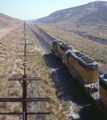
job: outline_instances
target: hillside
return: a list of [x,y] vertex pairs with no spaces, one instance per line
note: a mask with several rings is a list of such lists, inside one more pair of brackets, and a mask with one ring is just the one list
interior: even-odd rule
[[107,21],[107,14],[106,16],[107,12],[107,8],[103,8],[103,9],[95,11],[87,15],[86,15],[75,22],[85,23],[83,22],[88,23],[86,22],[91,23],[106,23]]
[[8,16],[1,13],[0,14],[0,29],[9,28],[7,27],[12,27],[20,22],[18,22],[18,21],[13,18]]
[[89,22],[97,22],[95,21],[100,22],[98,21],[102,22],[101,21],[103,22],[107,22],[106,18],[107,19],[106,13],[107,11],[107,2],[103,1],[94,1],[96,2],[92,2],[84,5],[79,6],[66,9],[57,11],[53,13],[46,17],[39,19],[33,22],[40,23],[52,23],[67,22],[78,22],[82,23],[86,22],[84,23]]

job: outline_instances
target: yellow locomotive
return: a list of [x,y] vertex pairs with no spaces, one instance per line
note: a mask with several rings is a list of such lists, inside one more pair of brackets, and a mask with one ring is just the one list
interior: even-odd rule
[[79,51],[74,49],[75,50],[67,50],[65,53],[64,58],[64,62],[65,64],[70,70],[77,78],[81,78],[82,77],[86,83],[91,83],[98,82],[98,63],[93,60],[92,60],[87,56]]
[[52,50],[56,56],[60,58],[63,63],[63,57],[66,51],[70,49],[71,51],[72,49],[72,48],[66,44],[61,41],[55,40],[52,42]]

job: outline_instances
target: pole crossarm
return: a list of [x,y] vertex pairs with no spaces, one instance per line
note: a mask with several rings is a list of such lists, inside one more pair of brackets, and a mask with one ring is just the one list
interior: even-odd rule
[[[17,57],[25,57],[24,55],[14,55]],[[26,55],[27,58],[29,56],[36,56],[34,55]]]
[[[36,53],[34,52],[25,52],[28,53]],[[23,54],[23,51],[15,51],[18,52],[22,52]]]
[[25,98],[27,99],[19,98],[0,98],[0,102],[50,102],[51,99],[49,98]]
[[35,77],[33,78],[9,78],[8,81],[29,81],[33,80],[34,81],[40,81],[41,80],[40,77]]
[[[25,113],[28,115],[48,115],[52,113],[49,112],[36,112],[32,113]],[[23,115],[23,113],[11,112],[7,113],[0,113],[0,115]]]
[[[26,43],[26,45],[35,45],[32,43]],[[25,43],[18,43],[21,44],[25,45]]]

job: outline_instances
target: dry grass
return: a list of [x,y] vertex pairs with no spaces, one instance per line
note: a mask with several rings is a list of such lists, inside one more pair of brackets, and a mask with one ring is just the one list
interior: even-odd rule
[[[64,113],[63,111],[61,114],[58,114],[58,110],[59,111],[61,112],[63,108],[62,109],[59,105],[61,104],[59,100],[59,98],[57,98],[56,93],[55,83],[53,81],[51,76],[50,78],[50,74],[52,74],[52,70],[47,66],[44,59],[40,53],[38,52],[34,53],[36,54],[35,58],[33,55],[31,58],[28,58],[28,65],[31,63],[29,62],[33,63],[32,66],[28,66],[30,67],[29,75],[32,74],[30,75],[35,75],[36,73],[36,75],[41,77],[41,83],[31,83],[36,85],[35,86],[39,89],[36,90],[37,94],[36,95],[43,97],[51,97],[51,101],[50,103],[42,104],[43,106],[42,105],[42,110],[43,110],[52,112],[52,116],[50,116],[50,119],[57,120],[57,119],[64,120],[64,119],[66,120],[67,118],[65,114]],[[48,120],[49,118],[47,117],[44,119]],[[46,109],[46,106],[48,106],[48,109]],[[38,108],[38,110],[41,110],[41,109]],[[63,114],[65,115],[62,115]]]
[[[0,68],[0,72],[2,83],[3,83],[7,82],[5,83],[8,83],[6,79],[12,75],[14,63],[15,61],[15,53],[16,55],[15,51],[17,50],[16,47],[16,46],[20,40],[20,38],[21,34],[20,36],[21,30],[19,28],[21,27],[19,26],[14,30],[13,30],[0,39],[0,42],[1,40],[2,44],[0,44],[0,49],[1,47],[0,52],[2,53],[0,57],[0,63],[1,67]],[[15,38],[15,36],[19,36],[19,38]],[[5,84],[4,85],[3,87],[7,87],[6,86]],[[20,30],[19,31],[19,32],[16,31]],[[5,88],[4,89],[5,91]]]
[[20,112],[21,110],[21,106],[19,106],[19,104],[16,106],[14,106],[14,111],[16,112]]

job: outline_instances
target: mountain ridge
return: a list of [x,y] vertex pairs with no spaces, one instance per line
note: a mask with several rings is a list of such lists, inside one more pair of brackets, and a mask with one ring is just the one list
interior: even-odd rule
[[[89,22],[91,21],[92,23],[92,20],[85,20],[89,14],[90,18],[87,19],[93,19],[94,19],[93,21],[93,23],[95,19],[95,23],[96,21],[98,22],[100,21],[100,17],[105,17],[106,19],[107,17],[106,18],[105,14],[107,11],[106,7],[107,9],[107,2],[105,1],[94,1],[96,2],[91,2],[87,4],[82,5],[74,7],[61,10],[57,11],[54,11],[56,12],[50,14],[49,16],[38,19],[35,21],[32,22],[39,23],[57,23],[67,21],[75,22],[79,22],[84,23],[84,19],[86,23],[87,21]],[[100,14],[99,20],[96,20],[96,19],[99,15],[98,13],[100,12],[101,16]],[[93,18],[93,14],[97,17],[95,18],[96,17]],[[101,18],[102,20],[103,22],[103,19]],[[106,10],[105,12],[104,10],[105,10]],[[104,12],[104,16],[103,14]]]
[[2,29],[6,28],[11,27],[19,23],[17,20],[9,16],[2,13],[0,13],[0,29]]

